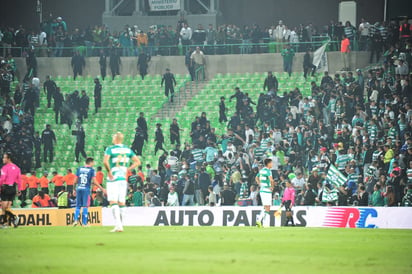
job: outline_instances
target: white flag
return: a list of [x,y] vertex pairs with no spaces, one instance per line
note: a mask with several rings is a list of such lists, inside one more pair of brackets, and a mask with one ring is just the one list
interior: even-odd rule
[[328,46],[329,42],[329,41],[317,49],[314,53],[313,61],[313,65],[315,65],[317,69],[317,71],[321,72],[328,71],[328,61],[327,57],[326,48]]

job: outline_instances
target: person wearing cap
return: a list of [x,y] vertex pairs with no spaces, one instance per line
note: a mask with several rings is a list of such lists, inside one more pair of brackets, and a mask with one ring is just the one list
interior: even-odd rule
[[169,68],[167,68],[166,71],[165,75],[164,73],[161,82],[161,86],[162,88],[164,83],[165,85],[165,95],[169,100],[169,92],[170,94],[170,102],[174,103],[173,102],[174,94],[174,87],[177,84],[174,76],[173,73],[171,73]]

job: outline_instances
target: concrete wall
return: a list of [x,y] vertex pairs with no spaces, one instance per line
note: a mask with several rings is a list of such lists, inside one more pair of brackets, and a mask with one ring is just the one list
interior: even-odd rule
[[[252,72],[283,71],[283,62],[280,54],[251,54],[249,55],[215,55],[207,56],[207,76],[210,80],[216,73],[239,73]],[[73,74],[70,64],[71,59],[63,57],[58,58],[38,57],[38,63],[39,77],[43,80],[47,74],[65,76]],[[166,68],[170,68],[176,74],[186,74],[187,72],[184,62],[184,56],[153,56],[148,69],[149,74],[162,74]],[[122,65],[120,71],[122,75],[137,75],[137,57],[121,57]],[[368,65],[368,60],[369,54],[366,52],[353,52],[351,55],[351,66],[353,70],[357,68],[362,68]],[[98,61],[98,57],[86,58],[86,67],[83,75],[99,76],[100,72]],[[340,52],[328,52],[329,70],[332,73],[342,69],[342,65]],[[303,53],[297,53],[294,60],[293,67],[293,71],[302,71]],[[16,58],[16,62],[18,69],[18,74],[20,80],[26,71],[25,59],[21,58]],[[108,67],[108,75],[111,71]]]

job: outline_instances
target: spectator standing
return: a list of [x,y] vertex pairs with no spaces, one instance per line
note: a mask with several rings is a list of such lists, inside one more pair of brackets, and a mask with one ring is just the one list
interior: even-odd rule
[[192,30],[188,25],[186,22],[182,24],[184,25],[183,26],[180,31],[180,36],[182,45],[186,48],[191,44],[192,34]]
[[304,74],[304,78],[307,79],[307,75],[310,71],[311,72],[311,76],[313,77],[316,71],[316,67],[317,66],[313,65],[312,59],[310,55],[310,51],[308,50],[307,49],[303,59],[303,66]]
[[178,194],[175,190],[175,186],[174,185],[170,185],[169,190],[168,196],[167,197],[167,201],[166,205],[169,206],[179,206],[179,199]]
[[104,50],[102,50],[104,49],[100,50],[99,63],[100,68],[100,72],[103,82],[105,78],[107,73],[106,74],[107,68],[107,57]]
[[278,81],[276,77],[276,76],[273,75],[272,71],[269,71],[267,76],[265,79],[263,89],[265,91],[273,91],[276,93],[278,89]]
[[50,163],[53,162],[53,154],[54,144],[56,143],[56,139],[54,131],[51,129],[51,125],[49,124],[47,124],[45,130],[43,130],[41,138],[43,146],[44,146],[44,155],[43,159],[46,164],[48,159],[47,154],[49,154],[49,159]]
[[359,31],[359,50],[363,51],[368,50],[369,33],[369,29],[370,25],[364,18],[361,18],[361,22],[358,29]]
[[341,54],[342,62],[344,66],[342,70],[350,70],[350,44],[351,46],[350,39],[345,35],[344,34],[343,39],[341,42]]
[[213,54],[214,52],[213,48],[216,41],[216,29],[215,31],[212,24],[209,24],[208,28],[206,31],[206,45],[207,45],[205,49],[206,54]]
[[73,79],[76,80],[77,75],[82,75],[83,70],[85,66],[85,61],[84,57],[80,55],[79,51],[76,51],[75,55],[73,56],[71,60],[71,64],[73,71],[74,76]]
[[290,44],[289,44],[285,46],[286,47],[282,50],[281,54],[283,58],[283,65],[284,71],[288,73],[291,78],[293,60],[295,53],[294,49],[291,48]]
[[203,46],[205,44],[206,40],[206,33],[205,29],[204,29],[202,24],[199,24],[197,28],[193,33],[192,38],[194,44],[199,46]]
[[109,63],[112,74],[112,80],[114,80],[116,75],[119,75],[120,73],[121,58],[120,57],[116,48],[115,48],[111,49],[111,50]]
[[50,108],[51,106],[51,99],[54,98],[57,88],[57,87],[56,83],[52,80],[51,79],[49,75],[47,77],[46,75],[46,80],[43,85],[44,93],[47,94],[47,108]]
[[280,52],[281,51],[284,40],[283,41],[284,37],[285,27],[282,20],[279,20],[279,22],[275,29],[274,29],[272,34],[274,39],[276,43],[276,52]]
[[174,103],[173,102],[174,94],[174,87],[177,84],[174,76],[173,73],[171,73],[169,68],[167,68],[166,71],[165,75],[164,73],[163,75],[161,83],[161,88],[165,83],[165,95],[168,99],[169,97],[169,92],[170,94],[170,102]]
[[[95,85],[94,90],[94,98],[95,110],[95,114],[97,114],[99,108],[101,108],[102,85],[101,84],[98,78],[95,78],[94,81]],[[104,78],[103,79],[104,81]]]
[[151,58],[150,57],[150,56],[143,51],[142,50],[138,57],[138,62],[137,64],[142,80],[144,80],[144,77],[148,74],[147,69],[148,71],[148,64]]
[[235,202],[236,193],[230,189],[230,188],[226,182],[224,185],[224,189],[221,195],[221,205],[224,206],[233,206]]
[[204,54],[200,49],[200,47],[196,47],[196,49],[191,55],[191,59],[196,79],[199,80],[199,75],[196,75],[196,74],[200,68],[201,68],[203,76],[202,80],[204,81],[205,79],[205,58]]
[[193,52],[191,47],[188,47],[185,54],[185,64],[191,77],[191,80],[194,81],[195,77],[194,69],[192,59],[191,61],[191,56]]

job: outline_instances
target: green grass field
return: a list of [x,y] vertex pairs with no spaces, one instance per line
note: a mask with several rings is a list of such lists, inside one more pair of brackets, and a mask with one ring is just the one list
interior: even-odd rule
[[0,230],[0,273],[255,273],[390,273],[412,273],[412,232],[408,230],[354,229],[325,229],[290,227],[259,229],[252,227],[127,227],[123,233],[109,233],[110,227],[21,227]]

